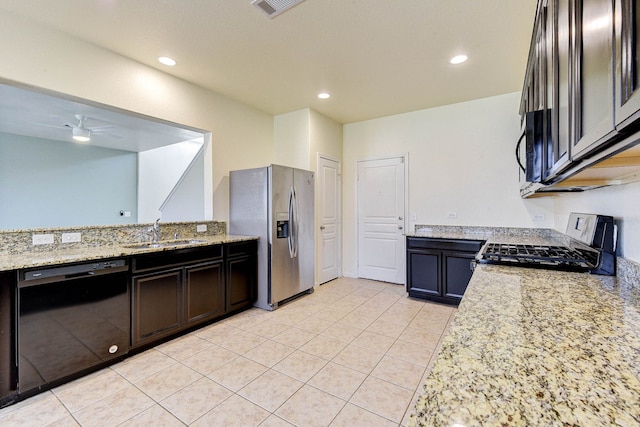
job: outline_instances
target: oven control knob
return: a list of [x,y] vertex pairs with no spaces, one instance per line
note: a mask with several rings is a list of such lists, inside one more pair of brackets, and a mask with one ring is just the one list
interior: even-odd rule
[[114,354],[118,351],[118,347],[117,345],[113,345],[111,346],[110,346],[109,350],[108,350],[110,354]]

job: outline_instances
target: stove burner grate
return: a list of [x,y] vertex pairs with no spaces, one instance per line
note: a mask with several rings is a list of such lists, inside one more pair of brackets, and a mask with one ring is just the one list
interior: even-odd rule
[[485,262],[494,263],[512,263],[526,265],[531,265],[565,267],[569,269],[576,269],[580,270],[593,268],[598,262],[598,251],[560,246],[536,245],[516,244],[494,243],[488,243],[481,257]]

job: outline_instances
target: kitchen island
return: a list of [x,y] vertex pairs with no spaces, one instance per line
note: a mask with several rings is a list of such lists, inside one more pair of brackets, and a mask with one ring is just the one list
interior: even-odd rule
[[538,425],[614,425],[631,426],[640,424],[640,288],[637,275],[627,274],[614,277],[505,266],[478,265],[430,374],[425,381],[423,395],[419,398],[409,425],[449,426]]

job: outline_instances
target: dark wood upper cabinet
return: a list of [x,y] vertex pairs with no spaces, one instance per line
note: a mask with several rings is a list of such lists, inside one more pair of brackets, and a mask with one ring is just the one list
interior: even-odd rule
[[615,25],[616,59],[615,68],[616,72],[615,111],[615,122],[618,129],[622,131],[632,126],[640,117],[640,80],[638,75],[640,71],[637,49],[637,42],[640,37],[640,15],[638,9],[640,1],[634,0],[616,0],[615,5]]
[[547,58],[546,69],[547,75],[546,92],[547,100],[546,133],[547,137],[546,154],[543,177],[544,180],[551,179],[571,165],[570,150],[570,141],[572,136],[570,114],[570,79],[571,65],[570,61],[572,30],[569,0],[549,0],[544,12],[545,18],[546,54]]
[[[640,158],[634,150],[640,139],[640,62],[637,45],[640,35],[640,0],[538,0],[520,108],[523,131],[527,129],[537,129],[531,144],[528,133],[524,153],[517,149],[519,159],[528,159],[526,167],[521,163],[526,180],[520,189],[523,197],[542,192],[575,191],[636,181],[640,167]],[[539,183],[537,187],[530,187],[528,183]],[[624,170],[619,165],[633,167]],[[517,144],[522,147],[523,136]]]
[[614,119],[614,27],[613,0],[575,0],[574,5],[575,32],[574,43],[574,112],[573,116],[575,136],[571,152],[572,160],[578,160],[607,144],[616,134]]

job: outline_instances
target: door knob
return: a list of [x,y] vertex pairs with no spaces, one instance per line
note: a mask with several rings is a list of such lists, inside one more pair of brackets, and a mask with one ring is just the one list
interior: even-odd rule
[[403,229],[403,226],[402,225],[398,225],[398,229],[401,230]]

